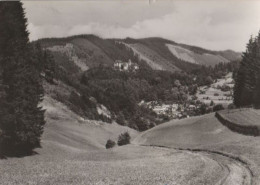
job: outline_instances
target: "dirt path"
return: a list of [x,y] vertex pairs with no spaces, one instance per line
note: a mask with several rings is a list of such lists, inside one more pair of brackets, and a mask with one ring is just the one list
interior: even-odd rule
[[203,153],[199,153],[202,155],[207,155],[214,160],[218,162],[225,172],[225,176],[221,179],[219,181],[216,185],[252,185],[252,173],[251,171],[245,164],[238,160],[236,160],[232,158],[218,154],[210,153],[207,152]]
[[215,185],[253,185],[253,176],[252,172],[246,163],[240,159],[236,157],[230,155],[215,151],[211,151],[198,149],[188,149],[174,148],[162,146],[150,145],[142,145],[140,146],[155,147],[167,148],[170,149],[179,150],[185,153],[194,154],[192,155],[197,155],[206,163],[210,161],[211,160],[215,161],[223,170],[223,174]]

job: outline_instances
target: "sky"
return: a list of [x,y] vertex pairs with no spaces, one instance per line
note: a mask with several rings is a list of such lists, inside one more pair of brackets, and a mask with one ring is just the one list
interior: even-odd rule
[[123,38],[130,37],[134,38],[155,37],[162,37],[180,43],[194,45],[213,50],[222,50],[231,49],[237,51],[244,51],[247,43],[251,35],[256,36],[260,28],[260,1],[256,0],[215,0],[217,1],[207,0],[202,1],[196,0],[160,0],[93,0],[91,1],[25,1],[23,2],[28,22],[28,29],[30,33],[30,40],[36,40],[40,38],[53,37],[65,37],[80,34],[94,34],[103,38]]

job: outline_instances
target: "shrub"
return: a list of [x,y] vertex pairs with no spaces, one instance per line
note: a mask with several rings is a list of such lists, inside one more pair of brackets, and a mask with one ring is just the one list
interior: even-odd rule
[[232,103],[228,105],[228,109],[236,109],[236,106]]
[[200,112],[202,115],[206,113],[207,111],[207,105],[203,103],[204,104],[201,104],[200,108]]
[[225,109],[224,108],[222,104],[218,104],[214,106],[213,109],[214,112],[217,111]]
[[99,119],[103,121],[104,122],[108,123],[112,123],[112,119],[109,117],[105,115],[101,114],[100,116],[99,114]]
[[116,122],[121,125],[125,125],[126,123],[125,117],[123,113],[120,111],[118,114],[117,119],[116,117]]
[[130,144],[130,140],[131,138],[128,132],[126,132],[124,133],[120,135],[119,135],[117,144],[120,146]]
[[218,93],[214,93],[214,96],[219,96],[219,94]]
[[114,147],[116,143],[112,140],[108,139],[106,145],[106,149],[113,148]]
[[213,80],[211,76],[207,76],[205,80],[205,84],[209,86],[209,85],[213,83]]
[[232,90],[230,89],[232,88],[227,85],[223,85],[220,89],[225,92]]

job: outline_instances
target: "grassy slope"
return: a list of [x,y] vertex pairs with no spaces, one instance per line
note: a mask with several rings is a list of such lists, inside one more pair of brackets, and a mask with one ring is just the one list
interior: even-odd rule
[[232,122],[240,125],[251,126],[260,126],[260,120],[259,122],[260,114],[260,110],[255,109],[251,108],[245,109],[240,109],[225,111],[221,111],[222,116],[223,116],[228,120]]
[[[167,46],[168,45],[173,45],[188,50],[198,57],[195,59],[200,61],[197,62],[200,64],[208,65],[212,65],[217,63],[220,61],[226,61],[226,59],[230,61],[237,60],[241,58],[241,53],[238,53],[231,50],[221,51],[213,51],[194,46],[184,44],[180,44],[166,39],[160,38],[154,38],[134,39],[129,38],[124,40],[124,42],[131,43],[131,44],[138,43],[144,45],[166,59],[166,61],[169,61],[177,67],[185,71],[188,68],[192,68],[196,67],[192,63],[178,59],[170,50]],[[205,55],[205,54],[209,54],[210,55]]]
[[157,126],[152,129],[147,131],[136,138],[134,142],[136,143],[150,145],[159,145],[171,147],[176,148],[188,148],[195,149],[199,148],[201,149],[218,151],[240,157],[242,159],[248,162],[253,172],[255,179],[256,184],[260,183],[260,160],[259,156],[260,152],[260,137],[245,136],[231,131],[220,123],[215,117],[213,113],[210,114],[193,118],[189,118],[178,121],[173,121]]
[[[69,110],[62,104],[46,96],[43,105],[47,109],[46,118],[47,123],[42,140],[42,148],[35,150],[39,154],[18,158],[11,158],[0,160],[0,184],[119,184],[147,184],[151,185],[164,184],[181,184],[185,185],[200,184],[213,184],[221,182],[226,175],[228,169],[223,169],[224,166],[210,156],[191,152],[162,148],[131,145],[120,147],[116,147],[110,150],[104,148],[105,143],[108,138],[114,139],[121,133],[128,130],[133,138],[137,137],[137,132],[131,129],[114,124],[105,124],[101,122],[95,122],[84,120]],[[242,136],[229,131],[218,123],[211,114],[207,116],[184,120],[179,122],[163,124],[143,134],[134,141],[141,143],[156,144],[178,147],[195,147],[212,148],[220,150],[224,150],[232,144],[231,153],[236,150],[240,152],[245,151],[250,153],[249,157],[256,156],[256,151],[259,142],[252,142],[254,138]],[[251,142],[249,147],[242,150],[236,147],[244,146],[249,141]],[[213,135],[216,135],[211,139],[209,137]],[[182,132],[183,136],[178,133]],[[233,178],[232,174],[229,178]]]
[[77,115],[68,110],[63,104],[59,103],[46,96],[43,104],[47,111],[46,115],[47,123],[42,140],[42,148],[35,150],[39,154],[18,158],[10,158],[0,160],[0,184],[101,184],[151,184],[183,184],[188,185],[201,183],[206,184],[219,181],[223,174],[222,169],[217,162],[206,156],[202,156],[194,153],[177,151],[167,149],[129,145],[108,150],[104,148],[105,143],[108,138],[114,139],[121,133],[128,130],[133,138],[137,136],[137,132],[129,128],[113,124],[105,124],[101,122],[95,122],[83,120]]
[[[122,40],[125,42],[131,44],[135,44],[137,43],[145,46],[165,59],[163,61],[165,66],[170,66],[170,68],[168,69],[172,70],[172,65],[176,66],[176,69],[180,69],[184,71],[186,71],[189,69],[198,67],[197,66],[197,65],[187,62],[179,60],[178,58],[173,55],[167,47],[166,44],[170,43],[172,44],[176,44],[175,42],[167,40],[160,38],[147,38],[143,39],[128,39]],[[155,57],[151,54],[150,58],[151,58]]]
[[230,61],[225,58],[219,55],[206,53],[202,54],[199,54],[187,49],[183,48],[182,47],[170,44],[166,44],[170,51],[178,58],[184,61],[185,61],[198,64],[201,65],[209,66],[213,66],[219,63],[227,63]]
[[85,120],[80,117],[66,108],[63,104],[56,101],[46,96],[42,106],[47,109],[46,116],[47,120],[47,124],[43,138],[44,142],[51,142],[55,141],[58,144],[76,148],[82,150],[90,151],[98,149],[104,149],[107,139],[111,139],[116,140],[119,134],[128,131],[132,137],[135,137],[137,133],[135,130],[115,124],[116,123],[110,124],[106,123],[97,121],[93,121]]
[[179,69],[169,60],[167,60],[160,55],[159,54],[148,47],[144,45],[139,43],[134,43],[136,44],[128,44],[130,48],[132,48],[135,53],[138,54],[141,59],[147,62],[147,63],[152,69],[159,70],[166,70],[174,72],[175,71],[179,71]]

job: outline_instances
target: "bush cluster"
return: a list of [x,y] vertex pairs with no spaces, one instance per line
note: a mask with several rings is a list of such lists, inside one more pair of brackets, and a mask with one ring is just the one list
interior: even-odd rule
[[118,147],[119,146],[130,144],[130,140],[131,138],[128,132],[126,132],[124,133],[120,135],[119,134],[117,145],[118,143]]
[[[126,133],[123,133],[119,135],[117,143],[119,147],[120,146],[130,144],[130,140],[131,138],[128,132],[124,132]],[[106,145],[106,149],[112,148],[116,145],[115,141],[114,141],[110,139],[108,139]]]

